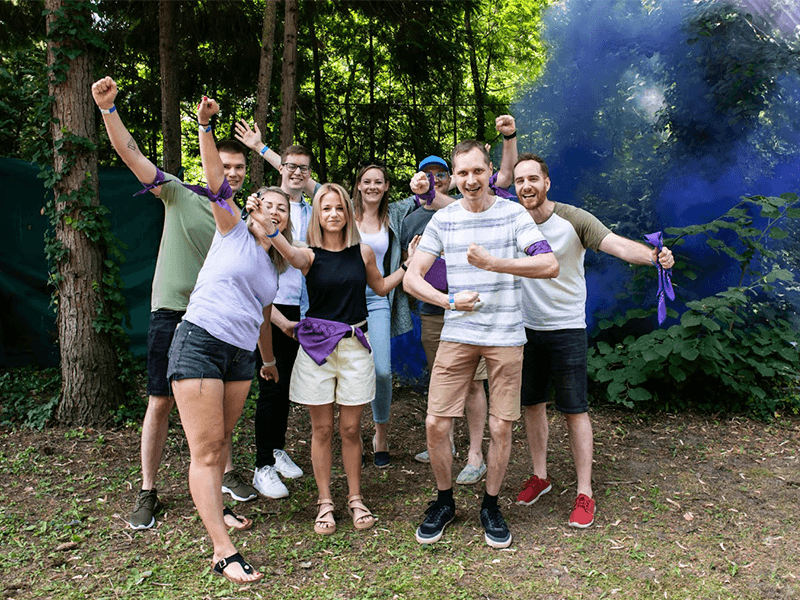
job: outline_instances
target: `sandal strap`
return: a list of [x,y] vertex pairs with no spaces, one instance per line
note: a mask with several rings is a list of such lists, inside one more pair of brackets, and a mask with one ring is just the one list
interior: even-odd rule
[[244,573],[248,575],[252,574],[254,572],[254,568],[245,560],[239,552],[238,552],[233,555],[222,559],[215,564],[214,570],[221,574],[223,574],[224,569],[232,563],[239,563],[241,566]]

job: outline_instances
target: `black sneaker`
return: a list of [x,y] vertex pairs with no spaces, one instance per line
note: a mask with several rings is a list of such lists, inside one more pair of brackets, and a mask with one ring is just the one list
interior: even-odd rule
[[132,529],[138,530],[152,528],[155,524],[155,515],[161,511],[162,507],[157,497],[157,492],[155,488],[150,490],[140,490],[136,502],[134,510],[129,518],[129,523]]
[[425,518],[416,531],[416,540],[421,544],[429,544],[437,542],[442,536],[444,530],[447,525],[455,519],[455,507],[448,504],[440,504],[435,501],[431,501],[425,513]]
[[511,533],[498,507],[492,508],[483,508],[480,513],[480,519],[485,531],[485,541],[490,547],[497,548],[505,548],[511,545],[512,539]]

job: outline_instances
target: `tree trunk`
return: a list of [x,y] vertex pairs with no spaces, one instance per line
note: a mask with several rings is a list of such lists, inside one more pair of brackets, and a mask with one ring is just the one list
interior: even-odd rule
[[[254,118],[262,132],[262,136],[266,136],[267,130],[266,125],[269,103],[272,71],[274,56],[274,41],[277,10],[277,0],[266,0],[265,5],[257,93],[256,105]],[[250,180],[254,186],[260,186],[264,183],[265,161],[257,153],[250,153]]]
[[317,157],[318,161],[318,173],[320,181],[327,181],[326,138],[324,128],[323,94],[321,80],[321,66],[319,54],[319,41],[316,35],[315,10],[315,3],[311,2],[308,6],[310,18],[310,28],[312,51],[315,96],[314,101],[317,116],[316,120],[317,130],[316,134],[318,146]]
[[166,172],[177,175],[182,162],[181,147],[180,97],[178,75],[178,70],[175,59],[175,27],[174,12],[180,5],[170,0],[159,0],[159,49],[161,84],[161,124],[163,140],[163,167]]
[[282,72],[282,104],[281,127],[281,149],[293,144],[293,135],[296,106],[296,75],[297,43],[299,24],[299,13],[298,0],[286,0],[285,11],[284,36],[284,50]]
[[[87,1],[46,0],[48,41],[47,61],[50,67],[57,63],[69,67],[62,81],[51,75],[49,91],[53,98],[51,131],[55,148],[53,163],[54,173],[58,179],[53,187],[56,209],[60,216],[55,230],[56,240],[67,253],[58,266],[57,324],[61,359],[62,390],[56,418],[63,424],[93,426],[106,424],[123,393],[115,348],[110,334],[96,332],[93,326],[102,298],[105,253],[103,248],[89,239],[74,223],[80,223],[83,217],[79,208],[83,200],[90,206],[98,206],[97,152],[74,142],[67,136],[74,136],[95,142],[94,104],[91,98],[92,66],[86,44],[77,36],[57,42],[52,39],[54,28],[60,36],[65,35],[64,19],[68,22],[74,16],[85,23],[91,23],[91,4]],[[69,59],[56,53],[63,49],[80,52],[77,57]]]
[[477,59],[474,36],[472,31],[471,20],[472,7],[468,4],[465,8],[465,31],[469,55],[472,78],[475,98],[475,135],[477,140],[481,141],[485,141],[485,132],[484,128],[485,114],[485,103],[483,91],[478,70]]

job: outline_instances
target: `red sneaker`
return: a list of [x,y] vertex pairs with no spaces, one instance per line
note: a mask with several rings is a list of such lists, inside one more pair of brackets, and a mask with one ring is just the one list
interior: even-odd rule
[[575,502],[574,508],[570,516],[569,525],[578,528],[586,528],[592,525],[594,520],[595,501],[584,494],[579,494]]
[[518,496],[517,500],[517,504],[529,506],[534,503],[544,494],[553,489],[549,478],[545,480],[534,475],[526,481],[523,489]]

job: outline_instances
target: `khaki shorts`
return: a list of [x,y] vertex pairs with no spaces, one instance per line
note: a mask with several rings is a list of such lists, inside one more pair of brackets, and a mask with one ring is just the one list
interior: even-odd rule
[[319,365],[300,347],[293,367],[289,392],[290,401],[306,405],[322,405],[334,403],[351,406],[361,405],[371,402],[375,396],[376,387],[373,355],[354,337],[342,338],[323,365]]
[[520,416],[520,394],[523,354],[523,346],[503,347],[474,345],[442,341],[439,346],[431,375],[427,414],[434,416],[449,417],[463,417],[466,396],[472,381],[472,376],[480,357],[485,358],[489,377],[489,414],[507,421],[517,420]]
[[[420,315],[421,325],[421,342],[426,355],[428,370],[432,373],[434,363],[444,322],[444,314],[440,315]],[[475,371],[474,380],[479,381],[483,381],[488,379],[487,369],[485,361],[482,356]]]

